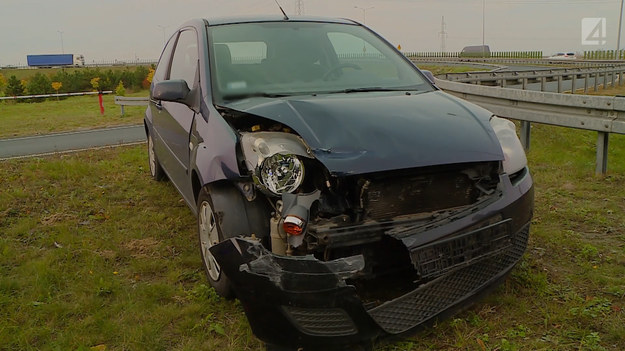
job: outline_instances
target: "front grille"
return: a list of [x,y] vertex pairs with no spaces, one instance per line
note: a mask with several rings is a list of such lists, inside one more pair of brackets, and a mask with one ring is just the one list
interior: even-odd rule
[[[453,169],[431,169],[418,174],[404,174],[385,177],[367,179],[363,184],[361,190],[361,204],[364,208],[367,218],[378,220],[390,219],[399,216],[432,212],[466,206],[475,203],[482,194],[482,190],[490,190],[496,186],[496,182],[488,184],[476,185],[480,181],[469,178],[469,174],[483,172],[487,173],[492,171],[494,166],[487,163],[473,168],[468,167]],[[495,174],[492,179],[498,179]],[[474,179],[484,179],[479,177]]]
[[336,308],[320,309],[292,307],[293,306],[283,306],[286,313],[294,323],[303,333],[314,336],[344,336],[356,334],[357,330],[356,327],[350,317],[344,310]]
[[429,320],[449,308],[469,298],[479,292],[489,283],[493,282],[501,274],[511,268],[521,257],[526,248],[529,232],[529,224],[511,238],[511,245],[498,254],[482,260],[474,264],[459,269],[432,281],[405,295],[374,308],[368,311],[374,320],[388,333],[397,334],[408,330]]
[[511,240],[509,232],[509,225],[512,219],[507,220],[460,235],[438,241],[428,245],[420,247],[411,253],[414,262],[417,262],[416,269],[421,279],[430,279],[444,274],[452,270],[472,263],[490,256],[496,255],[509,248],[511,244]]

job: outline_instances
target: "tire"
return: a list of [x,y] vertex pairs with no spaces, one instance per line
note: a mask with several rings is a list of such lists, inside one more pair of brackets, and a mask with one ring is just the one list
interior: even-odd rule
[[148,152],[148,157],[150,172],[151,175],[154,180],[159,181],[163,180],[165,177],[164,171],[161,166],[155,153],[154,147],[154,143],[152,137],[149,132],[147,136]]
[[199,192],[197,207],[198,213],[197,217],[199,245],[205,272],[208,280],[210,284],[219,295],[229,299],[234,297],[230,281],[222,270],[209,250],[210,247],[224,240],[224,236],[219,222],[213,208],[213,203],[206,186]]

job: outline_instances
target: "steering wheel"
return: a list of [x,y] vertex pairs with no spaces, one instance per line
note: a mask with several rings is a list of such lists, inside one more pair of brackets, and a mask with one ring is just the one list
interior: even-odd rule
[[331,75],[336,73],[339,70],[341,70],[345,68],[351,68],[356,70],[360,70],[362,69],[359,65],[351,63],[342,63],[332,67],[324,74],[322,78],[323,80],[327,80]]

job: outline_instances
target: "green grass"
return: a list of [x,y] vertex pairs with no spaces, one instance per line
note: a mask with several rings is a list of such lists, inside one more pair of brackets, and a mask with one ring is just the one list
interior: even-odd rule
[[431,71],[434,76],[447,73],[458,73],[483,70],[484,69],[468,66],[459,66],[437,65],[432,65],[415,63],[419,68],[419,69]]
[[[617,81],[615,87],[608,86],[608,88],[607,89],[603,89],[601,84],[598,91],[594,92],[592,88],[589,88],[588,96],[589,95],[593,95],[614,96],[618,95],[621,96],[625,96],[625,85],[619,85]],[[604,82],[601,79],[600,82]]]
[[[97,95],[69,97],[57,100],[53,98],[42,101],[30,102],[0,101],[0,138],[7,138],[30,135],[46,134],[65,131],[71,131],[79,129],[85,129],[142,123],[146,106],[125,106],[125,114],[122,118],[120,106],[114,104],[114,94],[103,95],[103,105],[106,113],[101,114]],[[130,96],[148,96],[147,90],[127,95]]]
[[[239,302],[219,299],[203,277],[193,217],[170,182],[152,182],[147,168],[145,146],[134,146],[30,159],[0,161],[0,339],[3,350],[150,350],[263,350],[263,345],[253,336]],[[528,156],[536,188],[536,206],[529,247],[523,259],[503,285],[466,311],[406,339],[377,347],[376,351],[409,350],[625,350],[625,182],[625,136],[610,135],[608,175],[594,176],[596,133],[584,131],[532,124],[532,144]],[[26,114],[35,114],[46,105],[54,105],[60,115],[81,115],[81,111],[93,109],[98,116],[97,98],[84,97],[36,104],[14,104],[11,108],[26,108]],[[1,134],[21,119],[6,120],[5,105],[0,105]],[[105,103],[108,119],[114,120],[119,113],[119,106]],[[69,121],[60,119],[49,127],[59,127]]]
[[150,180],[146,169],[144,147],[112,149],[46,158],[3,162],[0,173],[0,334],[3,350],[78,350],[103,345],[112,350],[145,350],[260,349],[260,343],[252,336],[239,303],[220,299],[206,284],[201,267],[193,217],[169,182],[156,183]]
[[[218,298],[204,279],[197,244],[194,218],[170,182],[153,182],[149,176],[144,145],[32,159],[3,161],[0,170],[0,338],[7,350],[80,350],[104,344],[110,350],[262,350],[263,346],[252,334],[239,303]],[[625,230],[625,138],[612,136],[610,148],[610,170],[607,176],[594,176],[594,133],[533,124],[533,142],[529,157],[536,186],[536,208],[528,251],[507,281],[484,300],[456,316],[405,340],[378,346],[376,350],[622,350],[625,346]]]

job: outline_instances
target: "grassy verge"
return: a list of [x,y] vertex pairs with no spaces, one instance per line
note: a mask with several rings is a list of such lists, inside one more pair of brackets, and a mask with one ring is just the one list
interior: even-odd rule
[[[239,303],[218,298],[203,277],[195,230],[195,220],[170,182],[151,182],[146,165],[144,147],[126,147],[35,159],[3,161],[0,172],[0,339],[8,350],[83,350],[98,346],[110,350],[263,350],[262,344],[252,335]],[[528,252],[506,282],[491,295],[468,310],[413,337],[375,348],[383,350],[625,350],[625,161],[625,138],[618,136],[611,138],[609,176],[594,176],[594,133],[534,124],[532,148],[528,155],[536,185],[536,209]]]
[[[17,103],[13,101],[0,101],[0,138],[4,138],[60,132],[120,125],[137,124],[143,120],[145,106],[125,106],[125,114],[122,118],[120,106],[114,104],[114,94],[103,95],[103,105],[106,113],[100,114],[98,95],[71,97],[57,100],[51,99],[35,102],[25,102]],[[148,96],[147,90],[127,95],[130,96]]]
[[417,65],[420,69],[425,70],[431,71],[435,76],[440,74],[449,73],[458,73],[484,70],[479,68],[468,66],[457,66],[435,65],[421,64],[417,63]]
[[[625,85],[619,85],[617,81],[615,88],[610,86],[606,89],[604,89],[600,86],[598,91],[596,92],[592,90],[592,88],[589,89],[588,95],[594,95],[615,96],[625,96]],[[600,82],[602,82],[601,79]]]
[[146,169],[144,147],[112,149],[40,159],[3,162],[0,172],[0,270],[0,338],[4,350],[85,350],[97,346],[111,350],[260,350],[260,343],[252,336],[240,306],[235,302],[220,300],[206,284],[201,267],[193,217],[169,182],[155,183],[150,180]]

